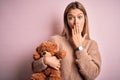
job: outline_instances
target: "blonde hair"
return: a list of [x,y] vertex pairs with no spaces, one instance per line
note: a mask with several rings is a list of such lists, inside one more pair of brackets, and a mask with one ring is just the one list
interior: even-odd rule
[[70,37],[70,28],[67,21],[67,15],[71,9],[76,9],[76,8],[81,10],[83,12],[85,19],[84,28],[83,26],[82,36],[83,36],[87,33],[86,39],[90,39],[89,32],[88,24],[88,20],[87,13],[83,5],[79,2],[75,1],[76,2],[71,2],[66,8],[64,12],[64,28],[62,34],[64,37],[65,35],[68,40]]

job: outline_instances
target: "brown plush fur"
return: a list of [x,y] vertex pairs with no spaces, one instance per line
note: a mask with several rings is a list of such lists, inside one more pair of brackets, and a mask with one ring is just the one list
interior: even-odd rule
[[[52,42],[46,41],[42,43],[41,42],[40,46],[37,47],[36,50],[37,53],[33,54],[33,59],[36,60],[40,59],[42,57],[46,54],[45,51],[50,52],[52,56],[56,56],[58,59],[62,59],[66,56],[66,52],[63,50],[61,50],[57,51],[57,44],[56,44]],[[61,76],[60,70],[57,70],[52,68],[48,66],[46,69],[38,73],[33,73],[31,79],[32,80],[46,80],[47,77],[48,79],[49,80],[62,80],[60,74]]]

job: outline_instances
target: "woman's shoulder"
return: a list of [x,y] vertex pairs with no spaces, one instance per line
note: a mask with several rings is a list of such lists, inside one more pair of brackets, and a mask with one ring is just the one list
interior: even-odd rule
[[88,45],[97,45],[97,44],[96,40],[91,39],[89,40],[85,40],[85,42],[84,43]]
[[53,42],[57,44],[59,46],[62,44],[60,43],[64,43],[65,37],[64,37],[60,35],[53,35],[55,36],[51,36],[48,41]]
[[49,40],[50,41],[57,41],[55,40],[59,41],[64,40],[62,39],[66,38],[61,35],[54,35],[50,37]]

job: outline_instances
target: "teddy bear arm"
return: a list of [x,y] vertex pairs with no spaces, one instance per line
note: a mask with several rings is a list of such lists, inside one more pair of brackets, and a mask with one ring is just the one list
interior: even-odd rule
[[66,51],[62,50],[58,51],[55,55],[58,59],[63,59],[66,55]]
[[48,80],[63,80],[61,78],[61,74],[59,70],[54,69],[50,67],[47,68],[43,71],[45,75],[50,79]]
[[51,72],[49,79],[50,80],[62,80],[60,71],[58,70],[52,69]]
[[33,73],[31,77],[31,80],[46,80],[46,75],[42,72],[38,73]]
[[33,54],[33,59],[36,60],[40,59],[40,56],[37,52]]

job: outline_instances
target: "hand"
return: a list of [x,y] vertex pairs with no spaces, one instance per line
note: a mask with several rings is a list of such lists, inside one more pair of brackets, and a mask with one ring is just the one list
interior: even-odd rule
[[72,29],[72,40],[75,47],[75,48],[80,46],[81,44],[82,46],[83,41],[84,41],[86,36],[88,35],[86,34],[82,37],[80,29],[80,27],[75,25]]
[[59,70],[60,66],[60,60],[55,57],[56,56],[51,56],[49,52],[46,52],[48,53],[44,56],[44,60],[45,64],[46,64],[54,68],[55,69]]

